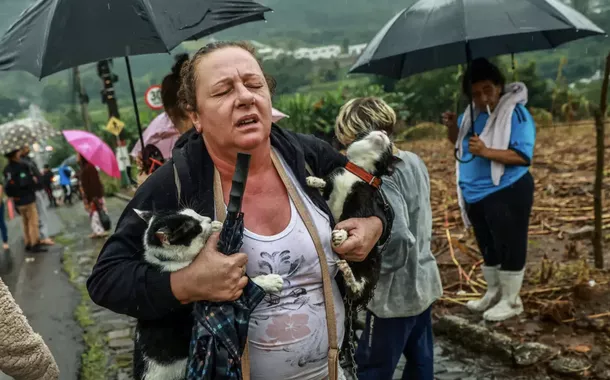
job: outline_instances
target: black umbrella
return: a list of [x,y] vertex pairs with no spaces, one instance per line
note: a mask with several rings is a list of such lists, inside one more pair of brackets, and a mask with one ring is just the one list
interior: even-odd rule
[[369,43],[351,69],[349,73],[374,73],[398,79],[429,70],[465,63],[477,58],[554,48],[562,44],[588,36],[606,33],[580,13],[557,0],[420,0],[397,14],[385,25]]
[[[197,302],[194,306],[195,323],[191,340],[189,357],[186,378],[190,380],[215,380],[242,379],[243,375],[241,371],[241,359],[246,343],[250,316],[255,307],[261,302],[265,295],[264,291],[250,280],[240,298],[233,303],[225,303]],[[249,167],[250,155],[239,153],[233,178],[226,218],[220,236],[218,246],[219,251],[229,255],[238,252],[243,242],[244,223],[241,208]]]
[[157,53],[168,53],[185,40],[196,39],[239,24],[264,19],[264,13],[272,9],[249,0],[118,0],[93,1],[72,0],[40,0],[24,11],[10,27],[0,42],[0,71],[13,70],[23,70],[41,78],[71,67],[116,57],[125,57],[140,140],[144,149],[139,115],[128,56]]
[[[565,43],[589,36],[605,34],[605,32],[580,13],[557,0],[420,0],[397,14],[385,25],[369,43],[349,72],[378,74],[398,79],[433,69],[471,62],[475,58],[554,48]],[[470,106],[471,128],[474,124],[474,109]],[[456,147],[455,157],[459,160]]]

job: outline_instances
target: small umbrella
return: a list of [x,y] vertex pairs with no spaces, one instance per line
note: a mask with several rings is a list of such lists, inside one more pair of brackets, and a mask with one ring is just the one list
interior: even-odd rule
[[58,136],[61,134],[59,130],[55,129],[50,123],[43,119],[29,117],[27,118],[15,120],[9,123],[16,127],[17,126],[23,126],[28,128],[36,135],[39,140],[43,140],[54,137]]
[[34,131],[27,127],[27,126],[16,124],[10,122],[0,125],[0,154],[5,155],[14,151],[22,149],[27,144],[31,144],[39,140]]
[[13,70],[23,70],[41,78],[71,67],[116,57],[125,57],[138,130],[142,146],[144,146],[136,98],[128,56],[157,53],[168,53],[185,40],[197,39],[233,26],[253,21],[264,20],[264,13],[272,9],[249,0],[179,0],[173,1],[151,0],[117,0],[95,1],[69,0],[39,0],[24,11],[10,27],[0,42],[0,71]]
[[111,148],[97,136],[88,132],[80,130],[64,130],[62,133],[70,145],[80,154],[92,164],[98,167],[108,175],[117,178],[121,178],[121,175],[115,155]]
[[482,1],[454,0],[420,0],[397,14],[386,24],[368,44],[351,69],[349,73],[374,73],[398,79],[429,70],[465,63],[477,58],[554,48],[565,43],[589,36],[606,33],[580,13],[557,0],[504,0]]
[[59,166],[75,166],[78,164],[76,155],[74,154],[75,155],[71,155],[64,160]]
[[[251,281],[249,281],[241,297],[233,303],[221,303],[197,302],[194,307],[195,323],[191,340],[190,351],[187,367],[187,380],[215,380],[242,379],[243,375],[241,371],[241,357],[245,348],[247,338],[249,319],[252,312],[265,296],[265,292]],[[244,225],[241,207],[249,167],[250,155],[239,153],[233,178],[226,218],[223,225],[218,245],[218,251],[229,255],[238,252],[242,245]]]

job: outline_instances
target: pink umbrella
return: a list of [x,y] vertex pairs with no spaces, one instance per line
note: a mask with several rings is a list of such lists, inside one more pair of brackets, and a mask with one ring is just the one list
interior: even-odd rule
[[64,130],[62,133],[68,142],[75,150],[92,164],[98,167],[110,176],[117,178],[121,178],[121,174],[119,169],[117,160],[113,151],[107,144],[94,134],[80,130]]
[[[173,147],[180,136],[178,130],[174,128],[173,124],[165,112],[163,112],[154,118],[144,131],[143,135],[144,145],[154,144],[160,151],[165,159],[170,158]],[[136,158],[141,151],[141,144],[138,140],[134,145],[130,155]]]

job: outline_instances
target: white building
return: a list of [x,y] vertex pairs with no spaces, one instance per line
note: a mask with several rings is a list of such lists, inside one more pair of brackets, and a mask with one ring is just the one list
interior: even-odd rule
[[337,58],[341,53],[341,47],[338,45],[329,45],[325,46],[311,48],[301,48],[294,50],[293,54],[296,59],[309,59],[315,61],[321,59],[328,59]]

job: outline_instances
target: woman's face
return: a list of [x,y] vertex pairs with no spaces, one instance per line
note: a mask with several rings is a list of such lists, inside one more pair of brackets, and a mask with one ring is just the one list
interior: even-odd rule
[[473,101],[478,109],[482,111],[486,111],[487,105],[493,111],[497,105],[499,101],[502,91],[501,86],[495,84],[489,80],[484,80],[472,84],[472,93]]
[[193,122],[198,131],[204,135],[207,144],[211,144],[217,149],[233,151],[248,151],[254,149],[269,138],[271,126],[271,95],[262,71],[256,59],[246,50],[236,47],[227,47],[215,51],[199,59],[196,67],[197,73],[196,95],[197,99],[197,110],[190,115]]

